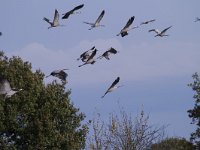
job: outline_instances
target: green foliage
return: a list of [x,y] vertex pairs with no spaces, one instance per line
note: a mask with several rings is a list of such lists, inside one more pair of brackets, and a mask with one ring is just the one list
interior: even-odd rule
[[31,64],[28,62],[24,62],[21,58],[17,57],[13,57],[9,59],[5,56],[3,52],[0,52],[0,77],[5,78],[9,81],[12,87],[24,89],[17,93],[10,98],[5,99],[3,95],[0,95],[0,149],[35,149],[39,150],[42,149],[70,149],[77,150],[85,147],[85,141],[88,130],[87,125],[83,125],[80,123],[84,120],[85,116],[83,113],[79,112],[79,109],[75,108],[70,101],[69,96],[71,92],[69,91],[66,92],[64,85],[58,84],[55,80],[53,83],[46,85],[43,83],[44,75],[40,70],[36,70],[33,74]]
[[165,139],[158,143],[154,144],[151,146],[151,150],[193,150],[195,148],[194,145],[185,139],[183,138],[168,138],[166,139]]
[[195,142],[199,148],[200,146],[200,79],[197,73],[196,73],[192,76],[194,81],[194,82],[189,84],[188,86],[191,87],[194,92],[195,92],[193,97],[195,101],[195,104],[193,109],[188,110],[189,116],[191,119],[192,117],[192,124],[194,124],[198,127],[197,128],[195,132],[191,134],[191,140]]

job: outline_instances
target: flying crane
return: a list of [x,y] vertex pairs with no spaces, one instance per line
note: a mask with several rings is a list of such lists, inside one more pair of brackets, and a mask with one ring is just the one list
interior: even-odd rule
[[118,86],[117,85],[120,79],[120,77],[117,77],[117,78],[111,85],[107,90],[103,96],[100,98],[104,98],[107,93],[111,92],[116,89],[120,87],[122,87],[122,85]]
[[170,26],[164,29],[165,30],[160,31],[157,29],[153,29],[149,30],[149,32],[153,32],[152,31],[156,33],[155,37],[160,36],[161,37],[166,36],[170,36],[166,34],[165,34],[167,30],[168,30],[173,26]]
[[92,48],[82,53],[78,59],[76,60],[80,60],[81,58],[82,62],[86,62],[87,60],[88,59],[95,48],[95,46],[92,47]]
[[54,18],[52,22],[47,18],[45,17],[44,16],[43,20],[50,24],[50,27],[47,28],[49,29],[53,27],[63,26],[64,25],[60,25],[59,22],[59,14],[57,10],[58,9],[55,9]]
[[77,66],[80,67],[81,67],[88,64],[94,64],[96,61],[93,59],[96,54],[97,50],[96,48],[89,57],[84,64]]
[[102,59],[103,57],[107,59],[108,60],[110,60],[109,55],[112,54],[117,54],[118,51],[115,49],[111,47],[109,49],[96,59]]
[[102,19],[105,13],[105,11],[103,10],[97,19],[94,23],[84,22],[82,23],[88,24],[92,27],[87,30],[90,30],[96,27],[100,27],[100,26],[104,27],[106,25],[101,25],[100,22]]
[[135,18],[135,16],[132,16],[128,21],[124,27],[120,32],[120,33],[117,34],[117,36],[121,35],[121,37],[125,37],[124,36],[128,35],[128,31],[132,30],[133,29],[138,28],[138,26],[135,26],[131,28],[130,27],[133,22]]
[[67,80],[66,79],[68,75],[64,70],[70,70],[68,69],[63,69],[59,70],[55,70],[50,73],[51,74],[45,77],[48,78],[49,76],[53,76],[58,78],[61,79],[62,83],[65,84],[67,83]]

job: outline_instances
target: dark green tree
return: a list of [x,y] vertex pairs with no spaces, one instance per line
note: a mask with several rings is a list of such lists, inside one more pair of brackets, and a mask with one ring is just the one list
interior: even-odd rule
[[195,149],[194,145],[185,139],[183,138],[167,138],[158,143],[154,144],[151,146],[151,150],[193,150]]
[[24,89],[17,93],[10,98],[5,99],[5,95],[0,95],[0,149],[6,150],[15,149],[26,150],[26,149],[30,150],[51,149],[77,150],[81,149],[85,147],[85,143],[86,137],[88,130],[88,126],[82,122],[86,116],[78,110],[80,109],[74,107],[72,103],[69,98],[70,92],[65,90],[65,85],[60,84],[55,81],[54,80],[51,84],[45,85],[43,81],[44,75],[40,70],[32,71],[32,68],[30,62],[25,62],[19,57],[7,58],[2,51],[0,54],[0,77],[7,79],[10,83],[12,87]]
[[188,84],[189,88],[190,86],[194,92],[195,92],[193,97],[195,101],[195,104],[193,109],[188,110],[189,116],[191,119],[192,117],[192,121],[191,123],[196,125],[197,127],[196,131],[191,134],[191,141],[195,142],[198,148],[199,147],[200,149],[200,79],[198,74],[196,72],[192,77],[194,81],[193,82],[193,83]]

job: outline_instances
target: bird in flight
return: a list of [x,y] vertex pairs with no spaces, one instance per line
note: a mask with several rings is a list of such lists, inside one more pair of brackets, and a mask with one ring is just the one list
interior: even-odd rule
[[100,56],[96,59],[102,59],[103,57],[107,59],[108,60],[110,60],[109,55],[112,54],[117,54],[118,51],[115,49],[111,47],[112,48],[110,48]]
[[87,64],[94,64],[96,61],[93,59],[96,54],[97,50],[96,48],[89,57],[84,64],[77,66],[79,67],[83,66]]
[[74,11],[76,11],[80,9],[85,5],[83,4],[80,5],[75,7],[71,10],[64,14],[63,15],[62,19],[68,19],[68,17],[72,14],[79,13]]
[[5,95],[5,98],[9,98],[16,93],[22,90],[23,89],[19,89],[11,88],[10,84],[7,79],[2,79],[1,77],[0,82],[0,95]]
[[111,85],[107,90],[103,96],[100,98],[104,98],[107,93],[111,92],[116,89],[120,87],[122,87],[122,84],[121,86],[117,86],[118,83],[120,79],[120,77],[117,77],[117,78]]
[[155,37],[160,36],[161,37],[166,36],[170,36],[164,33],[172,27],[173,26],[170,26],[164,29],[165,30],[160,31],[157,29],[153,29],[149,30],[149,32],[153,32],[152,31],[156,33]]
[[96,27],[100,27],[100,26],[104,27],[106,25],[101,25],[100,22],[102,19],[105,13],[105,10],[103,10],[97,19],[94,23],[84,22],[82,23],[88,24],[92,27],[87,30],[90,30]]
[[200,18],[198,17],[197,16],[194,22],[196,22],[200,21]]
[[79,58],[76,60],[80,60],[81,58],[82,62],[86,62],[87,60],[88,59],[95,48],[95,46],[92,47],[92,48],[88,50],[81,54]]
[[133,29],[138,28],[138,26],[135,26],[131,28],[130,27],[133,22],[135,18],[135,16],[134,16],[130,18],[124,27],[120,32],[120,33],[117,34],[117,36],[121,35],[121,37],[123,37],[127,35],[128,35],[128,31],[132,30]]
[[59,14],[57,10],[58,9],[55,9],[54,18],[52,22],[47,18],[45,17],[44,16],[43,20],[50,24],[50,27],[47,28],[49,29],[53,27],[63,26],[64,25],[60,25],[59,22]]
[[141,23],[140,25],[142,25],[150,23],[155,21],[157,20],[153,19],[151,20],[150,20],[142,22]]
[[68,75],[64,70],[70,70],[68,69],[62,69],[60,70],[55,70],[50,73],[50,75],[46,76],[46,78],[50,76],[54,76],[60,79],[61,79],[62,83],[65,84],[67,83],[67,80],[66,79]]

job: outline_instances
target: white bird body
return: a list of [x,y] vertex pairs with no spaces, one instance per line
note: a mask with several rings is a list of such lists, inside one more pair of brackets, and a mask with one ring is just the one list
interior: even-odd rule
[[92,27],[87,30],[90,30],[96,27],[100,27],[100,26],[104,27],[106,25],[101,25],[100,22],[102,19],[105,13],[105,11],[103,10],[97,19],[94,23],[87,22],[83,22],[83,23],[88,24]]
[[0,79],[0,93],[1,95],[5,95],[5,98],[9,98],[16,93],[22,90],[23,89],[17,89],[19,90],[12,88],[11,89],[10,83],[6,80],[8,79]]
[[23,89],[20,89],[16,91],[15,92],[13,88],[12,90],[11,90],[8,92],[7,93],[5,97],[5,98],[9,98],[16,93],[22,90]]
[[160,36],[161,37],[166,36],[170,36],[166,34],[165,34],[167,30],[168,30],[173,26],[170,26],[164,29],[165,30],[160,31],[157,29],[153,29],[149,30],[149,32],[153,32],[152,31],[156,33],[155,37]]
[[120,32],[120,33],[117,34],[117,36],[121,35],[123,37],[127,35],[128,35],[128,31],[132,30],[133,29],[138,28],[138,26],[135,26],[131,28],[130,27],[133,22],[135,18],[135,16],[134,16],[130,18],[124,27]]

